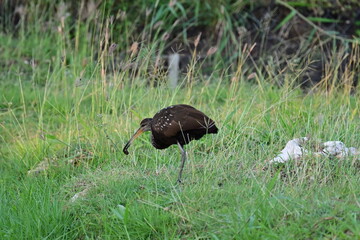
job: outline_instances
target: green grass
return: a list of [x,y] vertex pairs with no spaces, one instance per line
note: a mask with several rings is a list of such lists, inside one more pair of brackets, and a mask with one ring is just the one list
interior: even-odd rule
[[[50,18],[56,13],[35,7],[28,9],[29,23],[38,21],[33,28],[22,25],[12,34],[0,33],[0,239],[335,239],[360,239],[359,157],[349,157],[343,160],[308,156],[299,162],[291,161],[280,167],[269,166],[266,162],[276,156],[288,141],[296,137],[310,136],[314,139],[343,141],[346,145],[360,148],[360,108],[359,87],[350,91],[354,73],[349,70],[339,79],[338,70],[342,53],[331,53],[323,79],[317,87],[306,93],[297,87],[297,81],[308,56],[301,56],[303,60],[289,63],[289,68],[279,70],[268,60],[262,65],[247,57],[250,46],[233,38],[232,26],[224,26],[224,37],[218,44],[234,56],[229,64],[223,59],[220,50],[209,59],[212,72],[204,74],[201,67],[206,64],[193,53],[187,73],[181,76],[179,88],[169,90],[165,73],[156,67],[156,58],[166,47],[160,30],[156,31],[149,25],[143,31],[144,36],[151,36],[143,41],[135,35],[138,25],[122,19],[124,25],[108,25],[108,16],[99,10],[98,18],[74,21],[66,20],[61,28],[60,19]],[[220,132],[216,135],[209,135],[186,146],[189,156],[183,175],[184,184],[175,185],[180,163],[180,153],[176,145],[161,151],[151,147],[149,134],[144,134],[132,144],[128,157],[122,153],[122,148],[144,117],[152,117],[160,108],[179,103],[191,104],[215,120]],[[167,4],[155,6],[148,20],[163,16],[165,28],[172,28],[170,22],[182,14],[180,2],[172,10]],[[38,174],[27,174],[45,160],[50,167]],[[138,53],[130,53],[129,47],[135,40],[140,42]],[[347,53],[354,59],[359,57],[358,46]],[[119,45],[112,55],[107,49],[113,42]],[[227,18],[220,8],[213,11],[215,16]],[[120,39],[117,31],[127,33]],[[349,64],[358,66],[356,60],[350,60]],[[226,45],[231,38],[237,44]],[[141,22],[141,16],[136,16],[136,23]],[[73,197],[80,192],[80,197],[73,201]],[[106,39],[106,32],[110,34],[112,40]],[[127,67],[136,62],[137,68]]]
[[[360,237],[359,218],[359,169],[358,159],[348,158],[343,160],[309,157],[299,166],[291,162],[280,172],[273,168],[262,170],[268,160],[275,156],[289,139],[307,135],[325,140],[341,140],[349,146],[360,146],[359,98],[355,96],[315,94],[306,95],[299,90],[277,89],[267,85],[261,87],[244,83],[235,86],[217,79],[207,85],[199,83],[190,88],[180,88],[174,91],[162,86],[154,88],[141,86],[118,88],[107,102],[99,92],[82,86],[65,96],[64,90],[55,86],[33,87],[27,82],[21,82],[24,90],[21,94],[19,82],[1,86],[4,91],[1,130],[1,192],[0,203],[1,239],[75,238],[166,239],[191,238],[229,239],[280,238],[286,239],[331,238],[352,239]],[[180,154],[176,146],[160,151],[153,148],[145,135],[136,141],[130,149],[130,156],[125,156],[121,151],[122,146],[137,127],[142,118],[152,116],[158,109],[174,103],[186,103],[194,105],[215,119],[220,129],[219,134],[205,137],[186,146],[190,160],[186,163],[183,185],[175,185],[179,165]],[[53,158],[57,162],[44,173],[34,176],[27,175],[27,171],[46,158]],[[66,164],[67,160],[76,157],[79,152],[89,154],[89,158],[80,157],[80,163],[75,166]],[[74,202],[69,201],[73,196],[87,188],[86,195]]]

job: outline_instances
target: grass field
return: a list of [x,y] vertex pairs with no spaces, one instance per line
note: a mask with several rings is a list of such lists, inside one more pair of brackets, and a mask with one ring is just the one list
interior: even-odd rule
[[[359,91],[350,91],[348,78],[352,73],[337,81],[337,69],[329,69],[322,86],[311,91],[302,91],[295,82],[301,69],[276,75],[282,82],[281,88],[271,76],[271,66],[247,67],[244,46],[238,45],[239,54],[231,67],[224,69],[223,65],[214,65],[214,71],[209,75],[201,73],[201,61],[197,61],[194,53],[186,75],[181,76],[179,86],[175,89],[168,88],[164,72],[156,72],[154,65],[157,52],[164,48],[160,33],[154,34],[155,41],[143,43],[138,49],[127,51],[122,65],[133,64],[136,55],[137,68],[116,69],[116,59],[108,50],[112,43],[106,37],[107,25],[92,31],[89,22],[71,24],[63,20],[58,27],[45,31],[40,23],[29,29],[21,27],[15,35],[0,33],[1,68],[0,77],[0,239],[360,239],[360,170],[359,156],[342,159],[310,156],[278,166],[269,166],[268,161],[276,156],[290,139],[307,136],[324,141],[337,140],[360,149],[360,102]],[[190,104],[214,119],[219,129],[219,134],[206,136],[185,146],[189,154],[183,175],[183,184],[175,184],[180,163],[180,151],[176,145],[161,151],[152,147],[148,132],[132,143],[127,157],[122,151],[123,146],[136,129],[143,118],[152,117],[160,108],[179,103]],[[104,48],[85,38],[89,31],[106,42]],[[132,33],[130,24],[126,25],[128,33],[128,42]],[[214,58],[221,59],[222,55],[216,52]],[[115,26],[108,33],[115,32]]]
[[[328,238],[353,239],[360,237],[359,212],[359,159],[349,158],[343,160],[322,158],[306,158],[299,166],[291,162],[283,168],[281,174],[275,169],[262,170],[266,165],[266,160],[273,158],[291,138],[309,135],[326,140],[340,140],[349,146],[360,146],[359,98],[354,96],[315,94],[307,95],[298,90],[275,89],[269,86],[256,86],[243,83],[226,84],[216,79],[211,83],[173,90],[162,87],[155,88],[142,86],[117,88],[108,100],[96,89],[87,86],[61,88],[55,85],[62,79],[55,77],[43,87],[35,86],[21,80],[1,85],[3,106],[1,125],[1,238],[17,239],[66,238],[174,239],[180,238],[241,239],[267,238],[272,239],[290,239]],[[186,146],[190,160],[186,163],[183,185],[175,185],[181,155],[176,146],[160,151],[153,148],[146,134],[134,143],[128,157],[122,153],[121,148],[136,128],[142,118],[152,116],[158,109],[176,103],[186,103],[194,105],[216,120],[220,131],[218,135],[210,135]],[[45,159],[52,163],[47,171],[29,176],[27,172]],[[69,200],[76,194],[85,190],[85,194],[73,202]],[[79,162],[75,165],[66,163],[75,159]]]

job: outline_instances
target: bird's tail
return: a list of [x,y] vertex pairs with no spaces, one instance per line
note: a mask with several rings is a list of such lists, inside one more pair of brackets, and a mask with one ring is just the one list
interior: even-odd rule
[[215,122],[212,122],[208,127],[208,133],[213,134],[214,134],[218,133],[218,129],[216,125],[215,126]]

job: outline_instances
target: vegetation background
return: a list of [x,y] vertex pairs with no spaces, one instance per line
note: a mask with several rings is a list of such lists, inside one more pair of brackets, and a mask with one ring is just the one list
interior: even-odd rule
[[[311,136],[310,148],[317,149],[320,141],[339,140],[349,146],[360,147],[359,77],[360,2],[356,0],[237,1],[143,0],[124,1],[106,0],[73,1],[29,0],[0,0],[0,239],[322,239],[360,239],[360,220],[359,155],[342,159],[310,156],[278,166],[269,166],[268,160],[273,159],[290,139],[305,136]],[[145,134],[133,144],[127,157],[120,151],[143,117],[150,117],[161,108],[178,103],[191,104],[214,119],[221,131],[217,134],[205,137],[186,146],[190,160],[186,163],[183,185],[175,185],[180,157],[177,146],[161,151],[154,149]],[[179,53],[179,80],[175,89],[168,86],[169,55]]]

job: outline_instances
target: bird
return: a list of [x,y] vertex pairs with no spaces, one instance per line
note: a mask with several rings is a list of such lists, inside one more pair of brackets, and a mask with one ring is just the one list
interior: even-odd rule
[[164,108],[159,111],[151,118],[146,118],[141,121],[139,129],[137,130],[123,148],[123,152],[127,155],[129,154],[128,149],[134,140],[144,132],[151,131],[151,144],[157,149],[165,149],[173,145],[178,145],[181,152],[181,163],[179,172],[177,182],[181,183],[182,174],[185,162],[187,158],[187,154],[183,147],[193,140],[197,140],[208,134],[214,134],[218,133],[218,129],[213,120],[204,114],[204,113],[189,105],[183,104],[177,104]]

